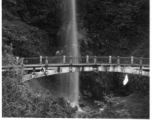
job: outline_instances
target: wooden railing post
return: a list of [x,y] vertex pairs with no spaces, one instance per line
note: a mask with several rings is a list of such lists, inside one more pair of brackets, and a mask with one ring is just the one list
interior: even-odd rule
[[90,56],[86,55],[86,63],[89,63],[89,57]]
[[140,64],[142,67],[142,57],[140,57]]
[[46,56],[45,64],[48,64],[48,56]]
[[117,65],[120,65],[120,58],[121,57],[117,56]]
[[40,64],[42,64],[42,56],[40,56]]
[[72,64],[72,56],[70,56],[70,64]]
[[66,56],[63,56],[63,64],[67,63],[66,62]]
[[94,56],[94,64],[98,63],[97,62],[97,58],[98,57]]
[[135,64],[134,63],[134,58],[135,57],[131,56],[131,65]]
[[112,56],[109,56],[109,64],[113,63],[112,62]]

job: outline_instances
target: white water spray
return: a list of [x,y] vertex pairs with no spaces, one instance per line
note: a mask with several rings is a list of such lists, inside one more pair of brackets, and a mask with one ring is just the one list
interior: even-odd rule
[[[79,47],[78,43],[77,32],[77,28],[76,11],[76,0],[67,0],[66,7],[67,10],[69,10],[65,13],[68,14],[68,23],[69,23],[67,27],[66,36],[66,40],[65,44],[67,45],[68,50],[66,52],[66,56],[78,57],[79,55],[79,51],[78,47]],[[62,75],[61,82],[61,89],[60,91],[63,97],[67,99],[71,105],[73,107],[77,106],[78,107],[78,111],[82,111],[80,107],[79,106],[79,72],[75,72],[73,73],[69,73],[65,75]],[[73,59],[72,63],[77,63],[79,62],[78,59]]]
[[[71,2],[71,7],[72,5],[71,10],[72,10],[71,17],[71,30],[72,34],[70,36],[71,40],[67,42],[70,43],[69,46],[70,55],[72,55],[74,57],[78,57],[79,55],[78,43],[77,32],[77,28],[76,13],[76,0],[72,0],[68,1]],[[70,91],[71,91],[70,97],[72,97],[71,105],[72,107],[76,106],[78,107],[78,111],[82,111],[81,110],[79,106],[79,73],[77,72],[75,73],[74,73],[70,75],[71,79],[70,78],[71,82],[71,87]],[[77,63],[79,62],[78,59],[76,59],[72,62]]]
[[128,76],[127,73],[123,82],[124,87],[128,82],[129,80],[128,77]]

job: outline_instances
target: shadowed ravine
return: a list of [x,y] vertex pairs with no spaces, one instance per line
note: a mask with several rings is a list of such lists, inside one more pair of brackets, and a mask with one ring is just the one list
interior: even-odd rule
[[[149,114],[148,115],[149,107],[149,101],[148,94],[144,95],[138,92],[136,93],[130,94],[129,96],[121,97],[112,97],[111,100],[113,100],[112,103],[113,105],[111,106],[103,101],[98,102],[103,104],[102,105],[98,105],[91,100],[91,102],[89,99],[85,100],[84,101],[82,95],[81,98],[80,103],[84,105],[83,106],[82,109],[86,112],[77,112],[74,117],[87,118],[110,118],[109,116],[113,116],[114,115],[113,112],[114,113],[120,117],[127,118],[148,118]],[[66,95],[63,97],[67,97],[70,94],[66,91],[70,88],[69,87],[65,87],[62,92],[62,94],[61,96],[61,91],[60,87],[62,83],[63,84],[70,82],[71,79],[65,78],[69,75],[64,74],[64,75],[59,74],[59,75],[46,76],[46,77],[39,78],[35,78],[26,82],[35,93],[40,93],[42,94],[48,91],[50,92],[53,97],[52,98],[56,97],[60,97],[63,95]],[[59,79],[56,78],[62,77],[62,78],[66,80],[62,81]],[[122,111],[124,116],[120,116],[122,115],[117,112]],[[112,115],[109,114],[111,114],[112,112]]]

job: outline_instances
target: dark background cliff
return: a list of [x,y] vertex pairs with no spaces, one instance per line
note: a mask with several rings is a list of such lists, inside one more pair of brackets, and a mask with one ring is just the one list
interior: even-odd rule
[[[136,56],[149,57],[149,0],[101,0],[77,0],[77,9],[78,35],[81,52],[81,55],[97,55],[102,56],[106,55],[123,56],[129,56],[133,55]],[[3,52],[7,50],[12,45],[14,55],[19,56],[30,57],[34,56],[45,55],[50,56],[55,55],[56,51],[64,48],[64,36],[66,32],[66,27],[67,21],[65,16],[67,15],[65,9],[65,2],[61,0],[2,0],[2,42]]]

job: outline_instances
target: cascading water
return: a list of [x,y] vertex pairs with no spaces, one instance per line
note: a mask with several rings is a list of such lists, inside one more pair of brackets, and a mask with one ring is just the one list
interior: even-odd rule
[[[77,30],[76,13],[76,1],[74,0],[66,0],[66,10],[67,8],[66,16],[68,13],[68,23],[69,23],[67,27],[66,36],[65,44],[67,45],[68,49],[66,52],[66,56],[78,57],[79,56],[78,41],[77,34]],[[60,77],[61,83],[61,89],[60,87],[61,96],[62,96],[69,101],[72,107],[78,106],[78,111],[81,111],[81,108],[79,106],[79,72],[73,72],[75,73],[70,73],[63,75]],[[72,63],[77,63],[79,62],[78,59],[73,59]]]
[[[71,8],[70,19],[70,23],[68,27],[68,31],[67,35],[68,35],[66,42],[69,48],[68,55],[69,55],[73,57],[78,57],[79,55],[78,45],[77,32],[76,14],[76,1],[74,0],[67,0],[70,2]],[[79,109],[79,73],[77,72],[73,73],[71,73],[69,74],[70,84],[70,99],[71,105],[72,107],[77,106]],[[73,63],[77,63],[79,62],[78,59],[73,59]]]

